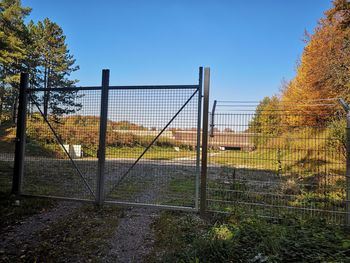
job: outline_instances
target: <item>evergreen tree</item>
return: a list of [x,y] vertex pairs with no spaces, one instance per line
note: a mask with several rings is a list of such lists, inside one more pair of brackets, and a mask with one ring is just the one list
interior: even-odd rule
[[33,41],[33,45],[32,60],[33,64],[32,71],[35,76],[33,79],[31,84],[35,87],[40,87],[46,89],[41,99],[43,106],[43,111],[46,118],[50,109],[52,115],[61,115],[65,113],[74,112],[79,105],[75,103],[76,92],[56,92],[49,90],[52,88],[73,87],[78,80],[70,80],[69,77],[71,73],[79,69],[79,67],[75,65],[75,60],[68,50],[65,36],[62,29],[55,23],[46,18],[42,23],[40,20],[36,26],[31,22],[28,26],[30,30]]
[[0,3],[0,122],[4,118],[4,114],[11,114],[13,118],[16,116],[17,96],[17,88],[19,81],[19,73],[27,68],[25,63],[27,54],[26,48],[28,44],[28,32],[23,20],[30,13],[31,9],[21,6],[21,0],[2,0]]

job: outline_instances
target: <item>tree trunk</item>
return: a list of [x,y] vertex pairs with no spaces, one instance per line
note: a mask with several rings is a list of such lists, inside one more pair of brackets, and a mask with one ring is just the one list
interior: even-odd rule
[[12,118],[13,124],[17,124],[17,117],[18,101],[18,93],[19,92],[15,91],[14,100],[13,99],[12,110]]
[[48,85],[47,86],[48,74],[48,69],[45,65],[44,76],[44,86],[45,92],[44,90],[43,104],[43,108],[44,106],[43,111],[44,117],[47,118],[48,112],[48,102],[47,95],[48,91],[46,90]]
[[3,115],[3,96],[1,96],[0,101],[0,127],[2,125]]

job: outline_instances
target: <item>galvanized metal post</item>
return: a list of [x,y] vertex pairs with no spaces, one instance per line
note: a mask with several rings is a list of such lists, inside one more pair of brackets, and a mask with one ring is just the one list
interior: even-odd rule
[[104,69],[102,72],[102,84],[100,114],[100,122],[99,137],[98,158],[97,184],[96,201],[97,205],[102,205],[105,197],[104,192],[105,181],[104,178],[105,159],[106,137],[107,128],[108,106],[109,80],[109,73],[110,73],[108,69]]
[[29,73],[21,73],[20,80],[19,99],[17,121],[16,139],[15,146],[15,152],[14,167],[12,187],[12,193],[18,196],[21,194],[21,190],[22,180],[24,172],[25,142],[26,144],[26,119],[27,97],[27,91],[29,79]]
[[199,186],[201,169],[200,168],[200,159],[201,139],[201,128],[202,108],[202,85],[203,67],[199,67],[199,71],[198,90],[198,101],[197,128],[197,135],[196,164],[196,171],[195,200],[195,209],[198,210],[199,206]]
[[347,121],[346,128],[346,225],[350,226],[350,112],[348,109],[346,117]]
[[202,141],[202,153],[201,176],[201,182],[200,205],[200,212],[201,216],[205,216],[207,207],[206,193],[207,187],[207,168],[208,146],[208,127],[209,121],[208,123],[209,107],[209,98],[210,76],[210,68],[205,68],[204,71],[204,90],[203,113],[203,118]]

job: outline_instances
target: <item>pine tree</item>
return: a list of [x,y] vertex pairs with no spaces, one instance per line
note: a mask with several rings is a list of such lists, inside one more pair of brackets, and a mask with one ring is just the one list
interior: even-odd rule
[[44,95],[42,96],[41,101],[43,105],[44,116],[47,117],[49,110],[51,114],[58,116],[65,113],[74,112],[79,105],[75,103],[77,92],[57,92],[49,90],[53,88],[72,87],[76,84],[77,80],[70,80],[69,77],[71,73],[79,69],[79,67],[75,65],[75,60],[69,51],[66,42],[66,38],[61,27],[47,18],[43,22],[39,21],[37,25],[30,23],[29,26],[33,42],[32,63],[33,63],[32,72],[37,76],[33,79],[31,84],[36,87],[40,87],[45,89]]
[[11,114],[13,119],[16,115],[17,95],[17,90],[16,88],[19,82],[19,72],[26,70],[26,58],[27,52],[26,47],[28,43],[28,32],[23,20],[30,13],[31,9],[21,6],[21,0],[2,0],[0,3],[0,124],[5,112]]

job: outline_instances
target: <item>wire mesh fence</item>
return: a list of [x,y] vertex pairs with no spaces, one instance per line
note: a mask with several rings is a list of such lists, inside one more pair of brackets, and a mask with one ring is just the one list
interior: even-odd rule
[[15,134],[13,133],[13,129],[5,128],[4,129],[4,133],[0,135],[0,191],[3,192],[10,192],[11,190],[12,185],[12,181],[14,162],[14,150],[15,146],[14,142],[15,138]]
[[[198,209],[199,200],[203,211],[238,212],[273,218],[281,218],[285,216],[312,217],[316,216],[338,224],[350,223],[347,187],[350,183],[346,175],[346,162],[350,160],[348,154],[350,128],[346,136],[346,116],[337,99],[325,99],[309,101],[282,101],[276,97],[267,98],[260,102],[244,101],[215,101],[211,114],[209,134],[209,153],[205,154],[206,144],[201,130],[202,70],[200,69],[199,85],[147,86],[108,86],[109,71],[103,70],[103,87],[91,87],[52,89],[27,89],[28,97],[24,167],[24,175],[21,182],[17,180],[13,192],[28,195],[55,197],[113,203],[149,205],[175,208]],[[0,152],[0,164],[3,171],[13,169],[13,156],[10,152],[14,145],[14,128],[1,133],[1,144],[7,144]],[[0,174],[1,185],[11,186],[9,174]],[[23,145],[23,136],[16,141],[16,160],[21,161],[21,150],[17,151],[17,145]],[[203,182],[199,199],[199,175],[202,171]],[[202,168],[200,164],[200,146],[201,136],[203,149]],[[22,175],[19,168],[16,174],[13,178],[18,180]],[[208,91],[206,92],[204,107],[208,105]],[[206,177],[207,156],[209,160],[207,182]],[[207,77],[204,86],[208,88],[208,73]],[[203,118],[203,124],[208,112],[206,109]],[[350,110],[344,101],[343,108]],[[23,126],[18,122],[17,130]]]
[[344,223],[346,212],[346,187],[345,164],[346,157],[345,142],[345,115],[336,100],[292,102],[275,101],[272,99],[263,101],[259,104],[254,102],[217,102],[216,108],[212,115],[209,161],[210,165],[208,174],[207,195],[208,206],[209,210],[232,212],[237,211],[269,217],[280,218],[286,215],[301,216],[315,216],[324,218],[331,222]]

